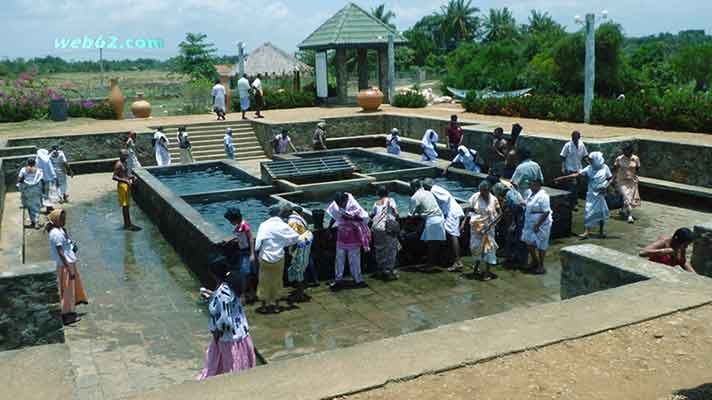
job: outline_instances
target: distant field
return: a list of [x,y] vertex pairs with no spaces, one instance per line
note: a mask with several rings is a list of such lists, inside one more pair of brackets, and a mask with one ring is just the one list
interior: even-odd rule
[[50,86],[58,87],[67,82],[72,83],[83,97],[93,98],[98,97],[107,97],[111,78],[119,78],[119,85],[125,97],[134,97],[137,92],[144,92],[147,98],[180,95],[183,83],[189,81],[186,76],[171,73],[167,71],[149,70],[145,71],[111,71],[103,73],[103,85],[101,73],[62,73],[40,76],[40,78],[46,80]]

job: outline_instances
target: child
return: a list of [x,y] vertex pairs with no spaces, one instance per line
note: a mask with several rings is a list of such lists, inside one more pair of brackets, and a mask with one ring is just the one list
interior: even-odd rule
[[238,270],[241,281],[240,292],[244,294],[246,303],[251,305],[256,299],[256,295],[255,272],[252,267],[255,261],[254,243],[252,239],[251,228],[249,224],[243,219],[240,209],[233,207],[229,207],[224,216],[234,227],[233,231],[234,237],[224,241],[225,245],[230,246],[234,246],[237,253],[237,259],[232,257],[228,257],[238,266]]
[[205,290],[204,295],[210,295],[209,307],[209,322],[208,327],[213,336],[205,355],[204,367],[197,380],[204,380],[210,377],[222,374],[239,372],[256,366],[256,358],[253,343],[250,336],[248,322],[240,298],[240,287],[241,279],[239,274],[231,273],[224,265],[220,264],[213,269],[220,284],[214,292]]

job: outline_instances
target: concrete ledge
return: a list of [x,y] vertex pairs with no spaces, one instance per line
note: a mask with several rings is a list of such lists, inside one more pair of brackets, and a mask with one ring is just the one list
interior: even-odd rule
[[0,148],[0,158],[14,156],[26,156],[28,157],[37,153],[37,147],[33,145],[27,146],[20,146],[12,147]]
[[693,200],[702,200],[706,202],[712,199],[712,188],[685,184],[658,179],[647,177],[639,177],[639,183],[642,189],[647,189],[664,192],[665,193],[675,193]]
[[712,223],[695,225],[694,230],[696,236],[693,247],[692,265],[699,274],[712,277]]
[[71,162],[69,164],[73,172],[78,175],[87,174],[99,173],[112,172],[115,164],[119,159],[117,158],[109,158],[107,159],[103,159],[83,161]]
[[692,274],[678,274],[675,281],[664,279],[652,279],[555,303],[550,303],[453,324],[434,329],[377,341],[337,350],[319,353],[262,366],[236,375],[223,375],[204,382],[191,382],[140,395],[135,399],[184,399],[207,398],[212,399],[229,398],[236,393],[245,398],[256,399],[328,399],[380,387],[390,382],[400,381],[487,361],[502,356],[596,334],[712,302],[712,280]]
[[71,361],[70,349],[64,344],[53,344],[14,351],[0,352],[0,385],[4,399],[41,400],[65,400],[75,398],[75,378]]

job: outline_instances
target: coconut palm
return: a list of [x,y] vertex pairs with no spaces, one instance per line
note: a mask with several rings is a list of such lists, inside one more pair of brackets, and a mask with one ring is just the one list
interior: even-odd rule
[[535,34],[555,32],[563,31],[563,27],[553,19],[549,13],[535,10],[532,10],[528,20],[529,23],[523,27],[528,33]]
[[511,12],[506,6],[502,9],[490,9],[489,15],[485,20],[484,25],[485,31],[484,42],[492,42],[516,39],[519,34],[519,32],[516,21]]
[[371,9],[371,14],[386,25],[396,30],[396,26],[390,21],[397,16],[393,11],[390,10],[386,11],[385,4],[381,4],[375,8]]
[[447,5],[441,6],[441,14],[443,18],[443,32],[451,39],[458,43],[462,41],[471,40],[478,36],[480,25],[480,19],[478,15],[479,9],[473,6],[471,0],[450,0]]

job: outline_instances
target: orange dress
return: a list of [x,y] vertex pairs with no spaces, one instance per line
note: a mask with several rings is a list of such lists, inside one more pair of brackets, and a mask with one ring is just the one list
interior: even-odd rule
[[617,168],[616,179],[618,191],[623,195],[624,203],[626,207],[635,208],[640,206],[641,202],[639,191],[639,182],[637,174],[637,171],[640,166],[640,159],[635,155],[628,157],[624,155],[619,155],[615,161],[615,165]]

